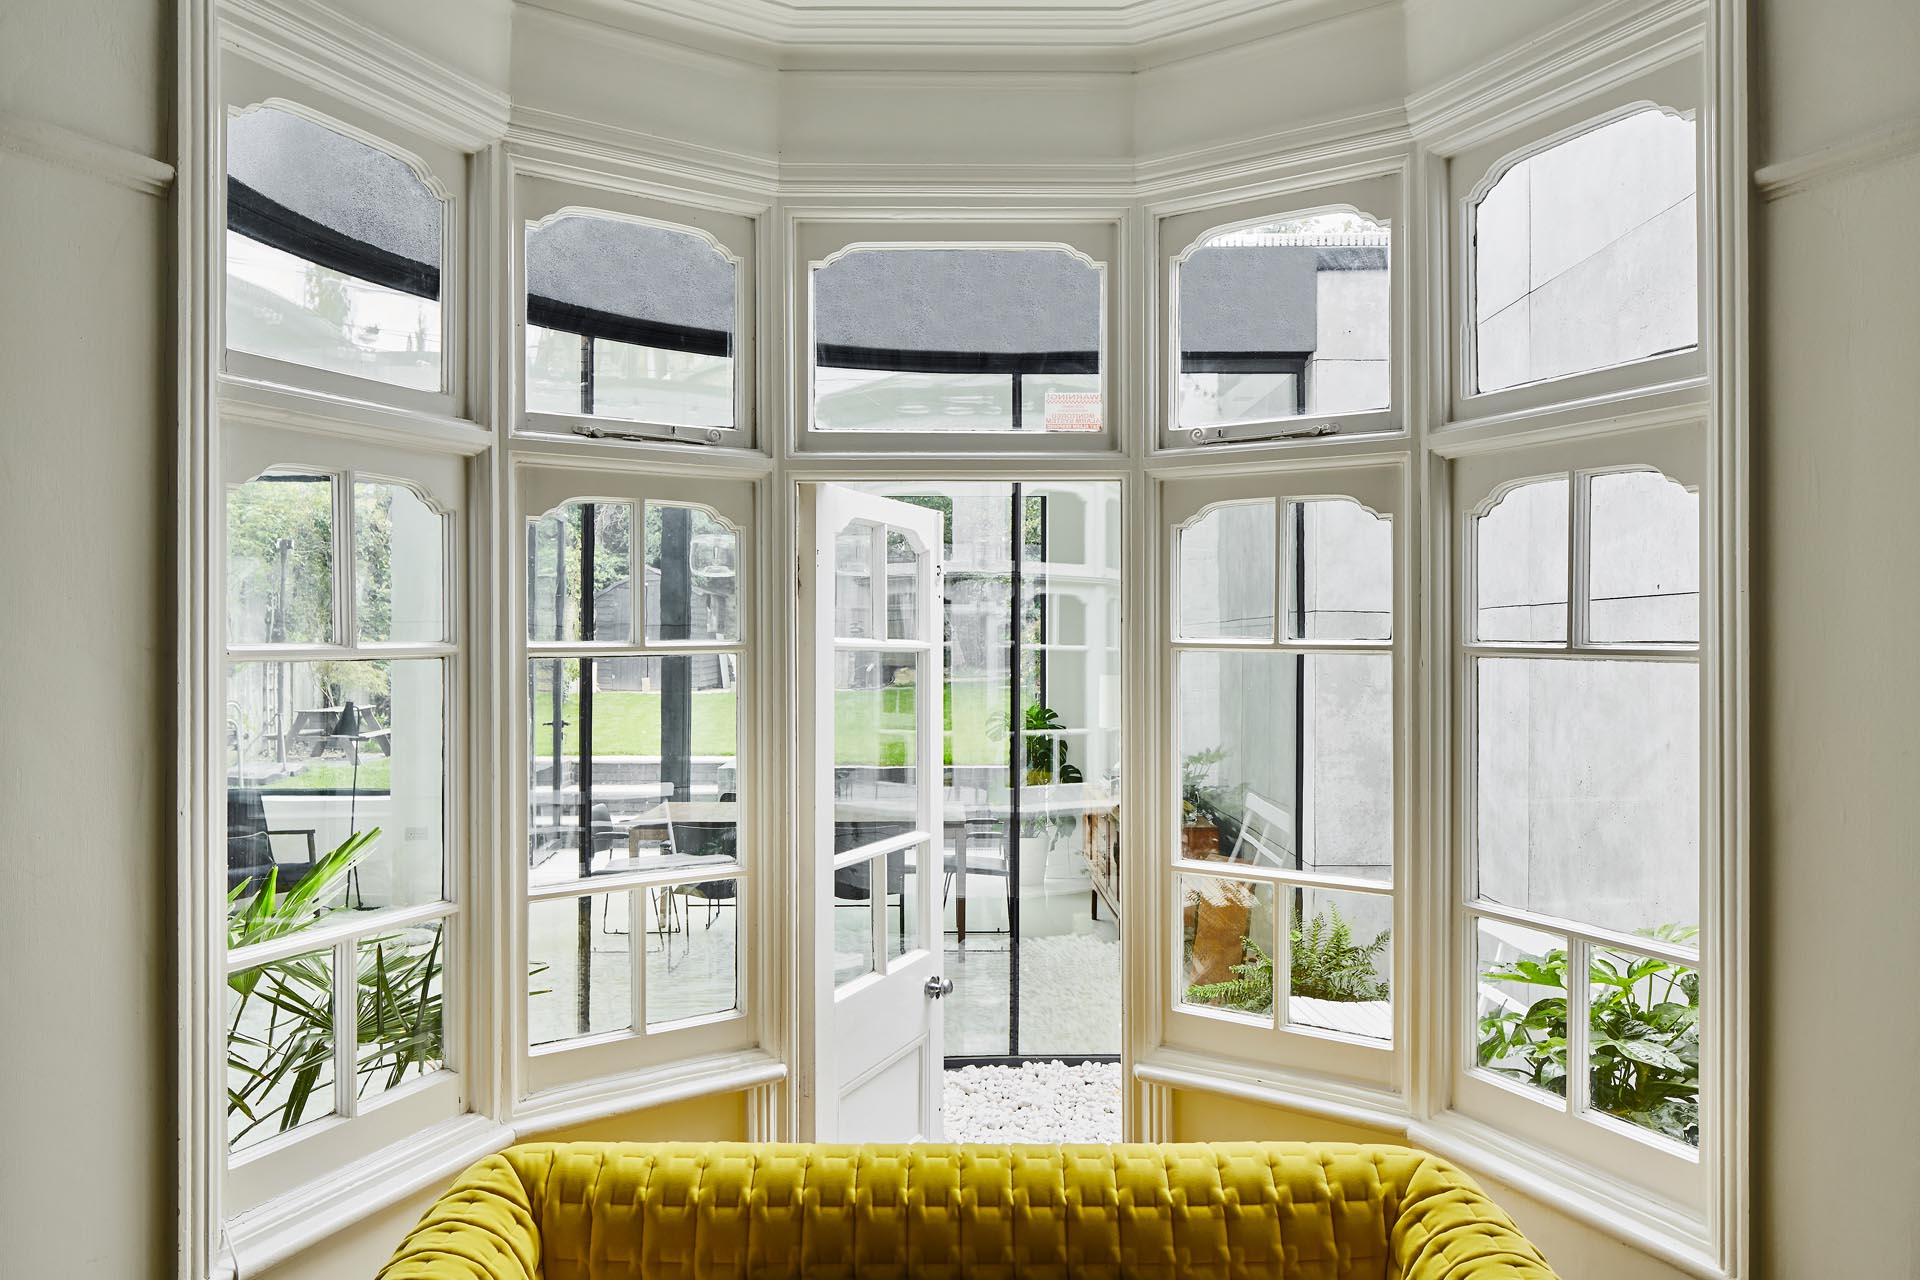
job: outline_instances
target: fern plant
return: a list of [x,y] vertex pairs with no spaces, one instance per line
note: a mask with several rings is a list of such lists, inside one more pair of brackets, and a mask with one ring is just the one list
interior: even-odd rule
[[[1388,946],[1390,931],[1384,930],[1363,946],[1353,941],[1351,926],[1331,902],[1324,913],[1318,911],[1310,922],[1301,925],[1298,914],[1290,935],[1290,983],[1293,996],[1343,1002],[1383,1000],[1389,996],[1389,983],[1378,976],[1375,965]],[[1249,1012],[1264,1012],[1272,1007],[1274,996],[1274,970],[1272,958],[1251,937],[1244,940],[1248,958],[1229,967],[1234,977],[1216,983],[1197,984],[1187,989],[1188,1002]]]

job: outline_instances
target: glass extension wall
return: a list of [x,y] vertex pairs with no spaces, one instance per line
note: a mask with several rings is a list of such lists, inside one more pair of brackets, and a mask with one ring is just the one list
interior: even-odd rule
[[946,972],[955,984],[944,1014],[948,1066],[1035,1060],[1117,1060],[1121,1046],[1119,910],[1120,681],[1119,486],[1111,482],[951,483],[923,481],[872,486],[885,495],[942,512],[945,547],[945,812],[942,897]]

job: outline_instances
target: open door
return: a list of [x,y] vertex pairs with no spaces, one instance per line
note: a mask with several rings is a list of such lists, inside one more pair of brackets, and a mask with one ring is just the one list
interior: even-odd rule
[[943,792],[943,616],[940,565],[943,529],[941,512],[832,485],[810,485],[802,491],[802,708],[811,707],[812,734],[795,740],[808,816],[801,830],[813,908],[812,1067],[808,1091],[815,1140],[904,1142],[940,1139],[943,1056],[941,997],[952,989],[943,975],[939,906],[944,853]]

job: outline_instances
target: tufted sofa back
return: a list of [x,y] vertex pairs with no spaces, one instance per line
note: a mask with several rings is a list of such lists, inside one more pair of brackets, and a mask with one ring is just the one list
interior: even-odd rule
[[580,1144],[522,1144],[476,1163],[428,1213],[381,1274],[381,1280],[592,1280],[715,1277],[1204,1277],[1285,1280],[1554,1280],[1541,1255],[1464,1175],[1430,1155],[1400,1147],[1284,1143],[1050,1146],[723,1144]]

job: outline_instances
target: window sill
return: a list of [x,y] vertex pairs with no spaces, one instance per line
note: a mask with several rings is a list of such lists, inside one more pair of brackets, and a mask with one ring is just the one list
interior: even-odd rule
[[525,1134],[569,1126],[715,1094],[739,1092],[786,1079],[786,1063],[758,1048],[723,1053],[604,1077],[542,1091],[522,1100],[513,1110],[512,1123],[516,1134]]
[[486,1117],[470,1114],[445,1122],[404,1141],[393,1144],[228,1220],[223,1233],[224,1247],[213,1280],[257,1275],[366,1217],[454,1175],[482,1157],[513,1142],[513,1130]]

